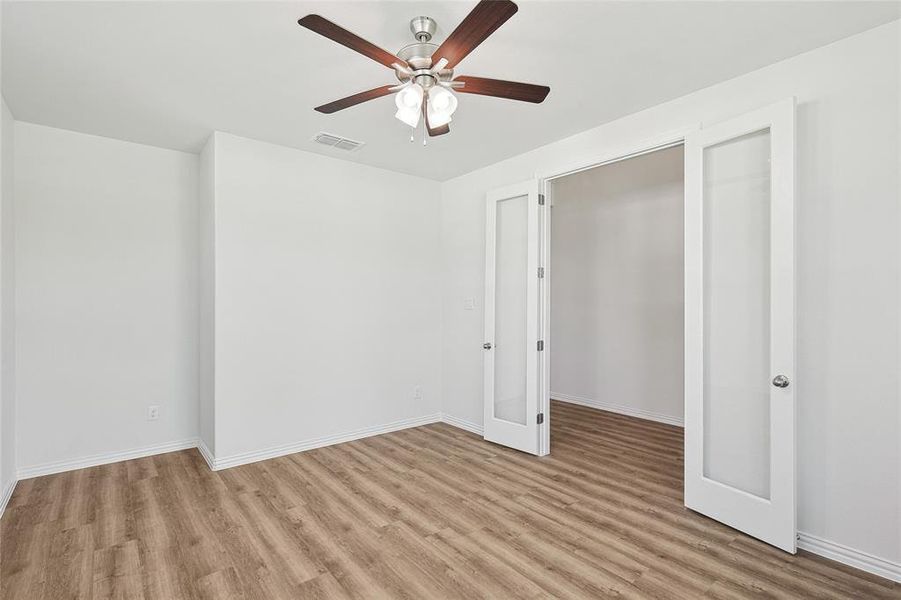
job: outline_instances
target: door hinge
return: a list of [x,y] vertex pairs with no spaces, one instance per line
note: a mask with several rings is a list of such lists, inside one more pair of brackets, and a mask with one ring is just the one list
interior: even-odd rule
[[544,278],[545,274],[545,268],[543,267],[538,267],[537,272],[538,270],[538,278]]
[[544,349],[544,342],[545,341],[541,340],[537,342],[537,350],[539,351],[543,351]]
[[545,205],[545,195],[543,194],[539,194],[538,197],[538,201],[539,205]]
[[537,424],[539,425],[543,424],[544,420],[544,415],[543,413],[539,413],[537,416]]

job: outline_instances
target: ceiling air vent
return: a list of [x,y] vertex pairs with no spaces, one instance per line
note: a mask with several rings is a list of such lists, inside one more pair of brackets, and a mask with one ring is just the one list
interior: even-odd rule
[[313,140],[318,143],[346,151],[353,151],[364,145],[364,142],[357,141],[345,138],[332,134],[321,132],[314,137]]

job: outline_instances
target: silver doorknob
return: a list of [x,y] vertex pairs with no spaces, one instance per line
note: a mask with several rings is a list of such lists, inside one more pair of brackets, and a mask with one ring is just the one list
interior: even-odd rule
[[492,348],[492,344],[489,342],[487,342],[483,344],[483,348],[487,350],[493,349]]
[[784,388],[788,387],[790,382],[786,376],[782,375],[777,375],[772,381],[772,383],[775,387]]

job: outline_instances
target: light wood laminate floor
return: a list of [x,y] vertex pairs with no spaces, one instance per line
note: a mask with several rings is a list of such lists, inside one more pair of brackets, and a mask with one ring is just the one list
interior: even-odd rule
[[557,402],[552,407],[552,455],[539,459],[484,442],[479,437],[444,424],[425,426],[211,473],[196,449],[21,481],[0,524],[0,591],[4,599],[122,598],[175,599],[384,598],[724,598],[901,598],[901,586],[803,552],[792,557],[682,507],[682,431],[677,428]]

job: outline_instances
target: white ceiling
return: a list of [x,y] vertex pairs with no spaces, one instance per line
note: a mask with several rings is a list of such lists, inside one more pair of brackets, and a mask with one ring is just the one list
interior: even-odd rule
[[[428,147],[409,143],[409,129],[394,118],[392,97],[381,98],[329,116],[315,113],[313,106],[394,81],[391,70],[296,25],[298,17],[316,12],[392,52],[410,42],[408,19],[423,13],[437,19],[439,43],[475,5],[475,1],[439,2],[3,2],[2,90],[16,119],[196,153],[213,129],[440,180],[450,178],[642,109],[899,18],[898,2],[519,2],[519,12],[460,64],[455,73],[547,84],[552,88],[548,99],[540,105],[462,94],[450,134],[430,141]],[[362,149],[348,154],[309,141],[320,130],[367,142]]]

